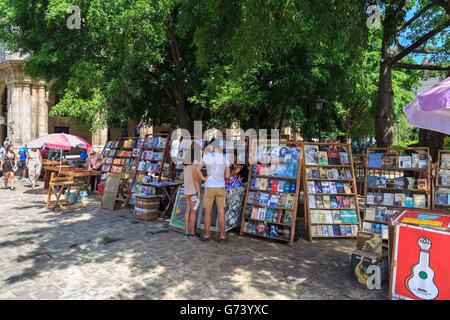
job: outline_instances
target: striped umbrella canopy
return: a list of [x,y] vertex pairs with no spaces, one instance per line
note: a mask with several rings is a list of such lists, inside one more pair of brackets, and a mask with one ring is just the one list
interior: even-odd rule
[[416,127],[441,132],[446,134],[450,134],[450,77],[429,89],[419,94],[414,101],[404,108],[404,112],[406,115],[408,123]]
[[73,147],[77,147],[88,150],[92,149],[91,145],[80,137],[68,134],[60,133],[56,133],[54,134],[50,134],[42,136],[32,141],[26,145],[29,148],[40,148],[44,147],[63,150],[69,150]]

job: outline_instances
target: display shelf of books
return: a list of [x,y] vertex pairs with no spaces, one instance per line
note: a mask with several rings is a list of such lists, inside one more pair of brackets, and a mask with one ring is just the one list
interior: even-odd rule
[[426,147],[419,147],[411,148],[368,148],[367,153],[365,192],[365,206],[363,224],[363,231],[368,232],[378,233],[382,235],[383,240],[388,240],[388,221],[397,213],[407,208],[431,209],[431,166],[429,154],[429,149]]
[[304,160],[302,164],[304,173],[303,188],[305,202],[304,206],[306,222],[305,225],[306,234],[311,242],[313,238],[337,238],[356,237],[361,225],[359,214],[359,209],[357,189],[353,164],[351,146],[348,144],[332,143],[315,143],[305,142],[303,145]]
[[101,154],[102,154],[103,159],[105,159],[105,160],[101,168],[102,173],[101,178],[102,182],[106,180],[106,175],[111,169],[117,148],[119,144],[119,140],[111,140],[106,142]]
[[[252,160],[253,164],[250,166],[249,175],[242,215],[240,235],[245,234],[251,235],[288,242],[289,245],[293,245],[295,232],[296,216],[298,205],[301,170],[301,148],[300,143],[294,142],[287,142],[279,143],[278,140],[276,144],[268,144],[258,147]],[[280,156],[272,158],[266,156],[274,154],[275,152]],[[262,149],[267,150],[262,153]]]
[[147,134],[141,142],[140,150],[134,177],[128,181],[132,186],[130,195],[127,200],[126,204],[134,204],[134,194],[153,194],[153,188],[150,183],[155,182],[168,181],[172,180],[173,175],[171,158],[169,154],[169,134],[159,134],[153,133],[155,134]]
[[433,208],[450,211],[450,150],[438,150],[438,160],[435,173],[435,191],[434,204]]

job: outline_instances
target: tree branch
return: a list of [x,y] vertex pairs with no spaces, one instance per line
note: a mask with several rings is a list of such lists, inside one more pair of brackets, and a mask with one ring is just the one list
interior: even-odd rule
[[414,43],[402,51],[393,58],[393,62],[395,62],[399,61],[410,53],[417,49],[420,46],[425,43],[431,38],[449,26],[450,26],[450,20],[447,20],[447,21],[433,30],[424,35],[420,38]]
[[401,26],[397,28],[397,32],[399,32],[406,28],[412,23],[416,20],[424,13],[435,4],[430,3],[425,7],[414,15],[410,20],[406,22]]
[[393,64],[393,68],[400,69],[408,69],[421,70],[440,71],[450,71],[450,66],[442,66],[434,64],[418,64],[398,63],[398,62]]

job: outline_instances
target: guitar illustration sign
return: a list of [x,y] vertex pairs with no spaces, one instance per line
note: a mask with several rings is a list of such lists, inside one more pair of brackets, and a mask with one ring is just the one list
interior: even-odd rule
[[391,293],[393,298],[400,299],[429,300],[446,300],[450,299],[450,278],[448,275],[450,268],[450,233],[444,231],[410,225],[400,224],[396,226],[396,233],[394,245],[394,261],[391,278]]

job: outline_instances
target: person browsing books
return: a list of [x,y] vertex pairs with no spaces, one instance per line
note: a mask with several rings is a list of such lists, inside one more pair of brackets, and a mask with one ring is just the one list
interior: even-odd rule
[[192,142],[189,148],[185,150],[182,160],[183,164],[184,188],[184,194],[186,197],[186,211],[184,216],[185,224],[185,231],[184,235],[187,239],[191,238],[200,239],[198,235],[195,234],[196,219],[197,213],[201,199],[201,191],[197,173],[195,169],[196,165],[200,163],[201,153],[201,147]]
[[[230,178],[230,173],[229,162],[220,148],[219,142],[212,138],[205,151],[205,155],[202,159],[201,163],[196,167],[196,171],[200,179],[205,182],[204,202],[205,214],[204,220],[205,224],[205,235],[202,241],[210,241],[210,231],[212,207],[215,201],[217,207],[219,220],[220,234],[220,243],[225,243],[227,240],[225,236],[225,209],[226,201],[225,178]],[[206,165],[207,173],[207,177],[204,177],[201,170]]]

